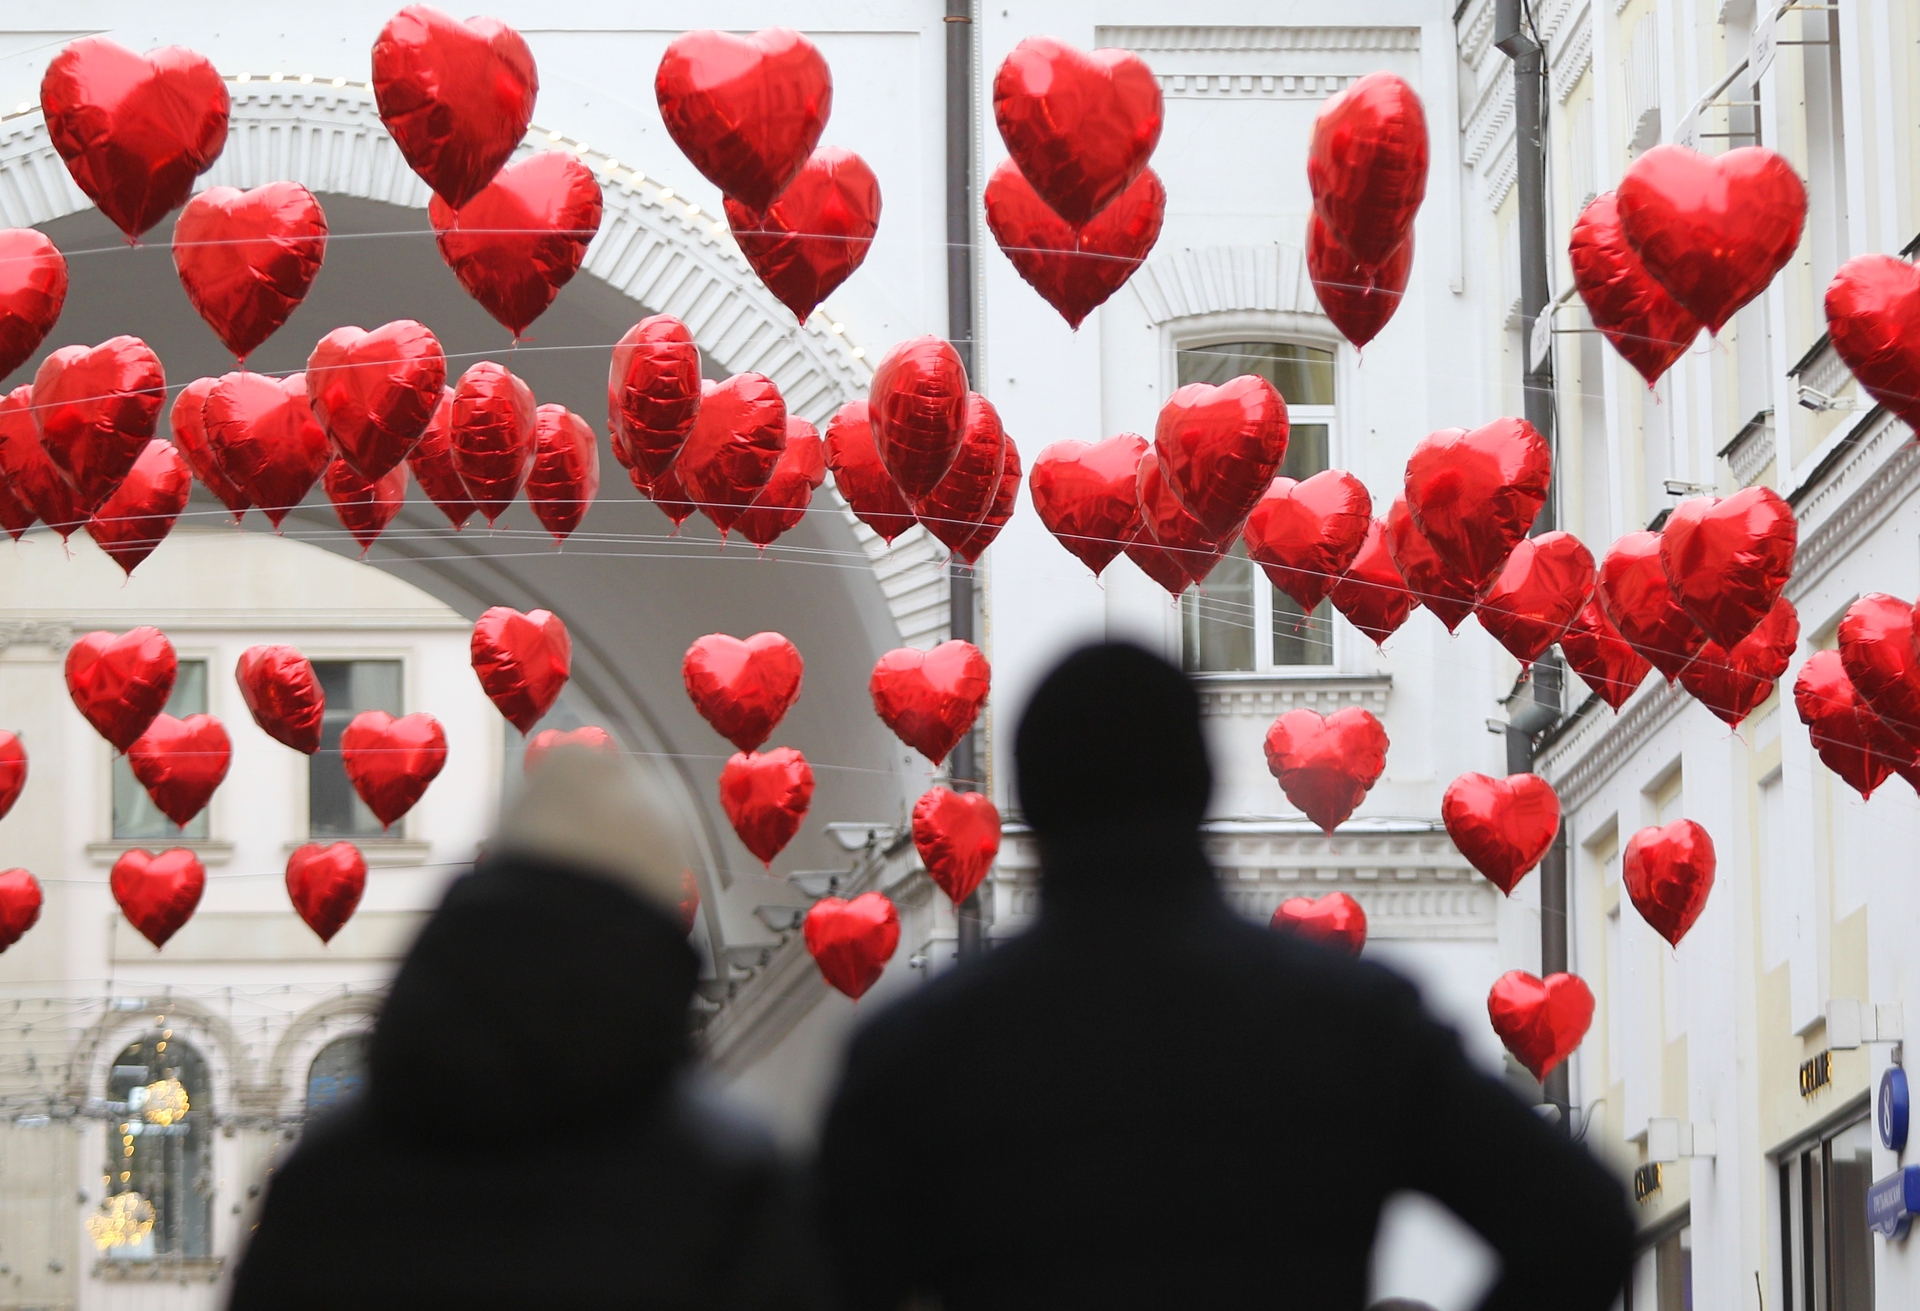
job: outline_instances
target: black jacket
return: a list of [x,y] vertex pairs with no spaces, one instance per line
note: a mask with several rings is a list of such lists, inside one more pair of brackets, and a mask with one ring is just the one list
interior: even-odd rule
[[1602,1311],[1614,1301],[1629,1259],[1633,1231],[1620,1184],[1500,1085],[1470,1068],[1452,1031],[1427,1018],[1412,987],[1390,972],[1239,920],[1224,907],[1193,836],[1141,830],[1047,852],[1040,922],[981,962],[957,969],[881,1013],[858,1037],[823,1139],[823,1211],[848,1311],[895,1311],[907,1293],[935,1293],[946,1311],[1089,1307],[1272,1307],[1353,1311],[1365,1303],[1369,1256],[1382,1200],[1402,1188],[1425,1192],[1447,1205],[1498,1249],[1506,1273],[1486,1304],[1490,1311]]
[[766,1137],[704,1096],[688,1078],[688,1007],[698,966],[673,922],[617,886],[564,871],[509,862],[482,868],[455,884],[402,967],[373,1038],[366,1096],[313,1126],[271,1181],[260,1223],[235,1278],[234,1311],[450,1306],[480,1308],[815,1308],[822,1283],[791,1177]]

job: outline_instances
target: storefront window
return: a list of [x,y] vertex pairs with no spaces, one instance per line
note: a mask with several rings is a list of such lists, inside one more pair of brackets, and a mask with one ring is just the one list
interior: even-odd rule
[[107,1199],[129,1193],[151,1205],[151,1229],[136,1239],[106,1247],[109,1259],[140,1260],[158,1256],[205,1257],[210,1251],[212,1192],[210,1080],[205,1059],[164,1027],[127,1046],[116,1059],[107,1082],[107,1101],[117,1114],[108,1126],[103,1180]]
[[1784,1157],[1779,1164],[1784,1290],[1783,1311],[1871,1311],[1874,1306],[1874,1245],[1866,1214],[1866,1195],[1872,1179],[1872,1131],[1870,1121],[1865,1116]]

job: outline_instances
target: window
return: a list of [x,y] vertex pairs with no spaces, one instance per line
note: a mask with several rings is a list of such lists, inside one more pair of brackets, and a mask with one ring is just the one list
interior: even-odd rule
[[340,738],[347,724],[359,713],[377,710],[396,716],[402,713],[401,688],[402,662],[395,660],[360,660],[312,662],[326,699],[320,749],[311,760],[309,776],[309,828],[315,838],[361,838],[382,836],[386,830],[353,790],[345,774],[340,753]]
[[1836,13],[1809,5],[1797,10],[1800,18],[1802,87],[1806,116],[1808,212],[1806,226],[1811,258],[1812,288],[1816,301],[1848,255],[1848,201],[1842,89],[1840,29]]
[[1642,153],[1661,141],[1662,129],[1659,83],[1658,39],[1655,13],[1650,11],[1641,16],[1628,41],[1625,60],[1626,117],[1629,135],[1628,149],[1631,156]]
[[[1237,543],[1200,588],[1189,589],[1181,601],[1183,664],[1192,672],[1252,672],[1278,668],[1332,664],[1332,609],[1325,600],[1309,615],[1270,582],[1247,556],[1244,543]],[[1332,350],[1278,342],[1237,342],[1180,348],[1177,355],[1178,383],[1221,384],[1244,373],[1266,377],[1288,401],[1291,435],[1280,475],[1301,480],[1330,467],[1335,388]]]
[[359,1092],[365,1083],[370,1035],[362,1032],[333,1039],[322,1048],[310,1066],[307,1100],[309,1114],[327,1109],[347,1100]]
[[[205,808],[183,828],[178,828],[157,807],[134,775],[124,754],[112,761],[112,835],[114,839],[151,839],[206,838],[209,833],[209,818]],[[207,712],[208,666],[204,660],[183,660],[178,663],[174,688],[163,712],[178,719]]]
[[104,1171],[105,1199],[132,1192],[152,1207],[152,1227],[143,1237],[105,1249],[110,1258],[138,1260],[159,1256],[204,1257],[210,1253],[212,1186],[210,1082],[206,1062],[190,1045],[172,1038],[172,1030],[160,1027],[124,1049],[110,1070],[107,1089],[108,1107],[125,1117],[108,1121]]
[[1874,1304],[1874,1245],[1866,1214],[1866,1195],[1872,1179],[1872,1127],[1864,1115],[1812,1144],[1789,1154],[1779,1162],[1780,1209],[1782,1232],[1784,1311],[1872,1311]]

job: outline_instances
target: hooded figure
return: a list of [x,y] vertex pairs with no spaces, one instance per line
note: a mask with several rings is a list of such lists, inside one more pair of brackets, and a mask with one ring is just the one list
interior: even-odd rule
[[234,1280],[234,1311],[360,1308],[815,1308],[821,1283],[791,1176],[762,1132],[718,1106],[689,1079],[689,1009],[699,964],[686,939],[693,908],[689,853],[683,830],[620,757],[578,747],[548,752],[472,872],[454,883],[403,964],[372,1037],[365,1094],[312,1126],[272,1179],[259,1224]]
[[945,1311],[1139,1307],[1263,1307],[1358,1311],[1367,1303],[1369,1259],[1382,1202],[1400,1189],[1425,1192],[1449,1207],[1497,1249],[1504,1271],[1484,1307],[1501,1311],[1603,1311],[1616,1300],[1634,1236],[1621,1184],[1494,1080],[1469,1066],[1455,1034],[1426,1016],[1414,988],[1387,970],[1234,917],[1217,891],[1199,836],[1212,785],[1195,692],[1182,674],[1137,648],[1093,646],[1070,657],[1036,691],[1015,739],[1019,798],[1042,851],[1041,914],[1034,928],[881,1012],[857,1038],[822,1141],[822,1216],[847,1311],[896,1311],[910,1295],[932,1296]]

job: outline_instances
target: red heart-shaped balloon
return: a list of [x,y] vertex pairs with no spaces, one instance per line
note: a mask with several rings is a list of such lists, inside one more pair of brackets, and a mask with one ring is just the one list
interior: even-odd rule
[[1272,481],[1286,452],[1289,430],[1286,401],[1266,378],[1248,373],[1219,386],[1196,382],[1178,389],[1162,407],[1156,424],[1154,448],[1159,468],[1175,498],[1210,537],[1229,538],[1239,530]]
[[1398,569],[1389,546],[1387,523],[1381,519],[1370,520],[1360,549],[1346,572],[1337,580],[1327,596],[1334,607],[1378,646],[1402,625],[1416,603]]
[[804,663],[796,647],[780,633],[761,631],[742,641],[725,634],[710,634],[693,642],[682,660],[683,681],[696,710],[720,734],[744,752],[752,752],[765,743],[800,694]]
[[469,494],[491,526],[519,493],[527,479],[535,454],[535,420],[537,407],[532,391],[505,367],[488,360],[468,368],[455,387],[450,424],[450,447],[453,464]]
[[0,871],[0,952],[4,952],[37,923],[43,902],[42,890],[36,879],[26,869],[15,868]]
[[231,743],[222,723],[211,716],[199,713],[182,720],[162,713],[126,751],[131,770],[161,812],[182,828],[202,811],[227,774],[231,758]]
[[1139,464],[1149,447],[1145,438],[1133,433],[1121,433],[1093,444],[1071,439],[1057,442],[1040,451],[1029,478],[1029,494],[1039,518],[1058,541],[1098,576],[1143,527],[1138,494]]
[[814,491],[824,483],[826,473],[825,444],[812,424],[789,413],[786,428],[786,444],[768,482],[735,523],[736,530],[763,549],[805,518]]
[[654,315],[640,321],[626,332],[614,348],[608,383],[609,421],[614,448],[624,464],[651,479],[665,472],[678,456],[695,421],[703,397],[699,350],[683,322],[666,315]]
[[427,427],[406,457],[406,463],[418,483],[458,532],[479,507],[468,495],[452,457],[451,430],[453,390],[443,387],[440,401]]
[[329,942],[353,915],[363,895],[368,869],[361,851],[351,843],[342,841],[324,847],[316,843],[305,844],[290,854],[286,868],[286,884],[289,897],[303,921],[325,942]]
[[1149,530],[1144,527],[1124,548],[1125,555],[1152,581],[1159,585],[1175,598],[1180,597],[1193,583],[1186,570],[1185,563],[1160,547]]
[[1307,175],[1316,213],[1326,225],[1328,235],[1363,265],[1384,266],[1409,234],[1425,193],[1429,158],[1428,130],[1420,97],[1405,80],[1389,72],[1366,74],[1326,102],[1316,116],[1308,146]]
[[1714,715],[1734,729],[1773,692],[1776,682],[1789,665],[1799,638],[1799,621],[1794,606],[1782,596],[1767,617],[1746,637],[1729,650],[1710,640],[1679,674],[1680,684]]
[[[1831,343],[1862,387],[1875,399],[1920,433],[1920,270],[1902,260],[1875,253],[1856,257],[1842,264],[1826,290],[1824,302]],[[0,364],[5,364],[5,354],[0,350]]]
[[1309,613],[1325,599],[1359,556],[1371,523],[1371,498],[1361,481],[1347,471],[1328,469],[1301,481],[1276,476],[1248,518],[1244,532],[1249,557],[1260,564],[1270,581]]
[[879,456],[872,427],[868,402],[861,400],[845,403],[829,421],[825,437],[827,467],[833,471],[836,488],[857,517],[888,544],[918,521],[911,507]]
[[970,393],[961,445],[946,474],[932,491],[914,501],[913,508],[918,519],[934,537],[953,550],[968,540],[985,520],[997,492],[1010,443],[995,407],[978,393]]
[[1790,506],[1768,486],[1751,486],[1727,498],[1700,497],[1683,501],[1673,509],[1662,531],[1660,558],[1673,594],[1703,633],[1726,648],[1738,643],[1769,613],[1791,574],[1797,541],[1797,522]]
[[1802,723],[1809,727],[1811,741],[1824,764],[1867,799],[1891,773],[1900,772],[1911,782],[1920,777],[1916,749],[1890,730],[1864,701],[1846,673],[1839,651],[1815,651],[1802,665],[1794,690],[1795,706]]
[[505,718],[524,734],[547,713],[570,677],[571,638],[561,618],[541,608],[524,613],[502,605],[487,609],[475,623],[470,640],[471,662],[483,689]]
[[1649,274],[1678,302],[1716,334],[1739,309],[1759,295],[1797,249],[1807,210],[1807,189],[1784,157],[1763,147],[1742,147],[1711,157],[1680,145],[1666,144],[1649,149],[1628,167],[1617,189],[1617,206],[1624,234]]
[[[539,87],[535,61],[517,31],[490,17],[461,21],[424,4],[401,9],[382,29],[372,51],[373,88],[380,115],[405,161],[445,203],[456,207],[466,204],[496,176],[524,136],[531,121]],[[363,470],[370,478],[386,471]]]
[[997,167],[984,192],[986,220],[996,242],[1020,275],[1075,329],[1129,279],[1156,244],[1164,220],[1166,197],[1164,185],[1151,168],[1143,169],[1135,180],[1089,222],[1077,229],[1058,216],[1040,197],[1010,158]]
[[765,753],[740,752],[731,757],[723,768],[719,782],[720,801],[738,837],[751,853],[767,865],[783,850],[805,820],[814,790],[814,776],[804,756],[797,749],[781,747]]
[[37,521],[38,517],[29,504],[0,475],[0,527],[4,529],[17,542]]
[[1297,897],[1282,901],[1270,919],[1270,928],[1277,931],[1292,932],[1358,956],[1364,947],[1367,934],[1367,920],[1364,910],[1356,900],[1346,893],[1334,892],[1316,899]]
[[327,466],[322,479],[324,490],[341,523],[362,547],[362,559],[405,503],[408,483],[408,466],[404,463],[397,465],[379,480],[369,481],[343,459],[336,458]]
[[1309,215],[1306,257],[1309,276],[1324,312],[1346,339],[1359,349],[1376,337],[1397,310],[1409,282],[1415,244],[1411,230],[1379,265],[1364,264],[1333,237],[1317,212]]
[[1641,684],[1653,666],[1624,639],[1606,615],[1596,587],[1596,594],[1583,606],[1558,642],[1569,665],[1587,686],[1617,712]]
[[78,490],[80,502],[90,511],[98,508],[120,484],[153,436],[165,397],[165,376],[160,360],[142,339],[119,335],[95,347],[67,346],[55,351],[41,363],[33,383],[32,404],[41,442],[55,468]]
[[535,416],[534,459],[526,483],[526,496],[537,519],[560,542],[577,529],[599,490],[600,480],[597,437],[585,420],[558,404],[538,405]]
[[205,56],[181,47],[162,47],[142,56],[98,35],[70,42],[49,62],[42,80],[40,97],[50,139],[78,186],[132,241],[189,198],[194,180],[219,157],[227,138],[230,100],[221,76]]
[[763,375],[743,372],[720,382],[705,382],[700,410],[678,459],[671,470],[691,500],[725,535],[770,480],[785,447],[787,420],[786,405],[776,385]]
[[1629,840],[1623,856],[1622,879],[1629,896],[1642,918],[1675,947],[1701,914],[1713,885],[1716,866],[1715,846],[1704,827],[1689,819],[1679,819],[1665,826],[1641,829]]
[[225,374],[209,392],[202,413],[208,442],[225,473],[276,526],[304,499],[335,455],[310,405],[308,383],[302,373],[280,378],[245,372]]
[[1404,494],[1395,498],[1385,522],[1385,537],[1392,561],[1415,603],[1427,606],[1451,633],[1472,613],[1477,603],[1478,589],[1443,560],[1415,523]]
[[803,324],[818,305],[860,267],[871,246],[881,214],[881,195],[876,176],[860,156],[839,146],[815,150],[794,180],[763,211],[754,209],[728,196],[723,203],[728,223],[743,256],[770,291]]
[[1445,790],[1441,806],[1443,822],[1450,838],[1470,864],[1506,895],[1544,857],[1559,829],[1561,810],[1557,794],[1546,780],[1530,772],[1495,778],[1473,771],[1458,776]]
[[293,647],[281,645],[255,645],[243,651],[236,665],[235,678],[245,703],[256,724],[274,740],[310,756],[320,748],[325,702],[324,691],[309,660]]
[[1179,595],[1187,585],[1199,586],[1231,549],[1238,535],[1237,530],[1217,540],[1181,505],[1160,465],[1157,448],[1150,448],[1141,460],[1138,477],[1138,495],[1143,524],[1142,535],[1169,560],[1177,565],[1185,580],[1178,588],[1153,574],[1174,595]]
[[49,237],[33,228],[0,229],[0,378],[7,376],[30,358],[60,316],[68,289],[68,263]]
[[970,393],[965,368],[951,345],[938,337],[924,336],[901,342],[888,352],[875,369],[869,389],[869,414],[879,458],[908,500],[929,494],[939,483],[956,457],[964,434]]
[[573,730],[547,729],[535,734],[527,741],[523,757],[523,771],[531,774],[548,752],[558,747],[577,747],[618,753],[619,746],[607,731],[597,726],[584,726]]
[[870,678],[869,689],[876,713],[902,741],[938,766],[972,727],[990,690],[991,668],[983,654],[971,643],[952,639],[927,651],[910,648],[895,649],[880,657]]
[[1000,479],[986,513],[972,533],[954,549],[954,554],[969,564],[977,563],[980,557],[1010,520],[1015,510],[1022,473],[1019,451],[1010,435],[1006,440]]
[[141,736],[163,710],[173,689],[178,667],[175,652],[165,635],[155,627],[139,626],[119,635],[101,630],[83,635],[68,649],[64,666],[66,684],[75,706],[102,737],[123,753]]
[[912,839],[930,877],[958,907],[986,878],[999,851],[1002,824],[997,810],[985,793],[960,793],[941,786],[929,789],[918,799],[911,815]]
[[115,861],[110,873],[110,889],[130,924],[159,949],[192,917],[204,891],[206,876],[204,867],[192,851],[177,847],[156,855],[144,849],[128,850]]
[[339,327],[322,338],[308,358],[306,377],[314,414],[339,454],[365,477],[377,480],[405,459],[421,439],[440,406],[447,377],[444,352],[431,331],[414,320],[396,320],[369,332],[357,327]]
[[676,534],[681,525],[700,508],[687,491],[680,478],[677,461],[674,466],[651,479],[645,479],[637,468],[630,471],[630,477],[636,489],[653,500],[654,504],[672,521]]
[[251,504],[248,494],[229,478],[221,466],[205,431],[205,400],[221,379],[214,377],[200,377],[187,384],[177,395],[170,413],[170,424],[174,445],[185,459],[194,476],[228,508],[237,524]]
[[90,537],[129,574],[158,547],[188,503],[192,478],[187,464],[171,442],[158,438],[151,440],[120,485],[85,524]]
[[175,223],[172,250],[175,266],[190,303],[240,363],[287,321],[306,295],[324,260],[329,228],[322,208],[306,186],[283,180],[244,192],[229,186],[212,187],[190,200]]
[[832,108],[832,77],[824,57],[806,37],[788,28],[770,28],[743,37],[710,29],[683,33],[667,47],[656,74],[655,91],[662,118],[672,138],[695,167],[727,195],[756,211],[768,208],[797,177],[817,145]]
[[447,751],[444,729],[431,715],[417,712],[396,719],[381,710],[359,713],[342,731],[341,748],[343,767],[355,791],[386,828],[410,811],[445,765]]
[[1002,137],[1016,165],[1045,203],[1071,227],[1085,226],[1128,188],[1146,167],[1162,132],[1163,96],[1150,68],[1133,52],[1109,47],[1085,53],[1048,36],[1023,39],[1003,60],[994,79],[994,115]]
[[1551,450],[1539,433],[1523,419],[1501,418],[1474,430],[1450,429],[1432,433],[1418,444],[1406,463],[1405,494],[1416,526],[1446,564],[1477,591],[1493,578],[1513,548],[1526,536],[1546,499],[1552,471]]
[[1893,596],[1875,591],[1856,600],[1844,614],[1837,630],[1838,647],[1846,674],[1861,697],[1890,730],[1908,744],[1920,749],[1920,657],[1912,637],[1913,607]]
[[896,950],[901,932],[895,905],[881,893],[868,892],[850,901],[831,896],[814,903],[803,923],[803,938],[827,983],[857,1001],[877,980]]
[[1489,1022],[1505,1046],[1539,1081],[1577,1050],[1590,1025],[1596,1003],[1589,988],[1576,974],[1556,973],[1542,979],[1517,969],[1500,977],[1488,993]]
[[1576,287],[1595,326],[1641,375],[1651,387],[1683,355],[1704,325],[1651,277],[1629,244],[1621,225],[1615,193],[1606,191],[1589,203],[1575,222],[1568,251]]
[[22,385],[0,398],[0,473],[4,473],[8,491],[65,540],[91,516],[78,491],[54,466],[41,443],[33,405],[31,385]]
[[28,775],[28,756],[18,736],[10,731],[0,730],[0,818],[4,818],[11,810],[24,788]]
[[1499,573],[1481,595],[1476,612],[1482,624],[1526,669],[1558,640],[1591,598],[1596,584],[1596,566],[1590,551],[1571,533],[1552,531],[1518,542]]
[[576,274],[603,218],[602,191],[591,170],[572,151],[543,151],[504,168],[470,200],[456,209],[435,195],[428,207],[440,254],[468,294],[517,338],[551,305],[559,290]]
[[1662,564],[1662,534],[1643,530],[1629,534],[1616,541],[1601,562],[1596,597],[1618,634],[1671,683],[1709,640],[1676,599]]
[[1299,708],[1280,715],[1268,729],[1264,744],[1268,767],[1290,802],[1329,835],[1352,815],[1384,770],[1389,741],[1382,725],[1368,710],[1351,705],[1325,717],[1310,709]]

